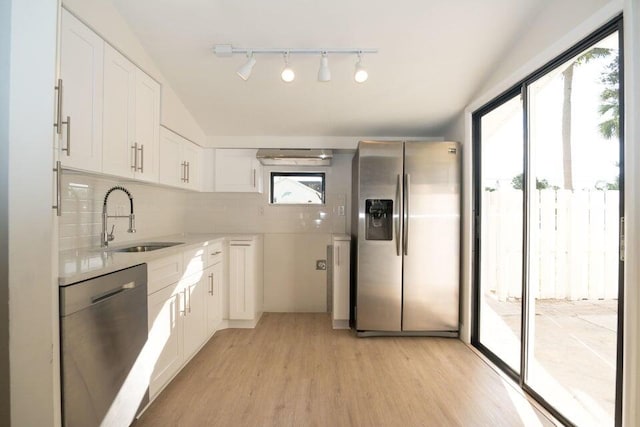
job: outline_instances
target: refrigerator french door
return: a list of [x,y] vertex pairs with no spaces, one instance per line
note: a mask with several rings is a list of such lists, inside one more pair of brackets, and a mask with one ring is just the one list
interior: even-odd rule
[[353,317],[355,329],[362,334],[371,333],[396,333],[456,336],[458,332],[459,304],[460,202],[460,146],[454,142],[395,142],[361,141],[354,159],[353,172],[353,198],[357,202],[352,227],[355,242],[354,297]]

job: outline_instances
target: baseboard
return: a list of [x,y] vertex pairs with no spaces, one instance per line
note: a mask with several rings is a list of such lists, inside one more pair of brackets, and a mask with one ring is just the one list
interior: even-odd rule
[[349,324],[349,320],[347,319],[343,320],[339,319],[333,319],[333,329],[350,329]]

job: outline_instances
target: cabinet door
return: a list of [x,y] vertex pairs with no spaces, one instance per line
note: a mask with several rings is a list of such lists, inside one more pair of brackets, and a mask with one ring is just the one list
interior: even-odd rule
[[350,242],[346,241],[335,241],[333,247],[334,258],[333,263],[333,320],[349,320],[349,302],[350,280]]
[[149,386],[150,397],[153,398],[180,368],[183,362],[183,348],[182,319],[180,313],[181,302],[175,285],[171,285],[153,294],[148,297],[148,322],[149,334],[148,341],[149,361],[153,368]]
[[185,163],[186,161],[186,176],[185,187],[194,190],[199,190],[201,185],[201,176],[202,172],[200,168],[200,148],[193,144],[185,140],[182,146],[182,158]]
[[207,277],[201,272],[183,279],[181,284],[185,298],[184,312],[184,355],[186,360],[192,356],[199,347],[203,344],[206,339],[206,319],[205,296],[205,291],[207,284]]
[[247,242],[239,243],[235,244],[231,242],[229,248],[229,291],[230,295],[229,304],[229,319],[250,320],[255,318],[255,274],[253,262],[253,255],[254,249],[251,243]]
[[137,164],[137,169],[135,173],[135,178],[150,182],[158,182],[159,176],[159,128],[160,106],[160,86],[156,81],[140,70],[136,68],[135,75],[135,132],[134,143],[138,143]]
[[109,174],[125,177],[133,177],[135,161],[138,154],[134,148],[135,116],[135,92],[136,66],[110,46],[106,44],[104,55],[104,100],[103,145],[103,172]]
[[64,166],[101,173],[102,146],[103,64],[104,41],[63,8],[61,24],[60,76],[63,81],[62,108],[61,114],[63,122],[70,116],[71,120],[70,125],[60,125],[62,129],[60,148],[67,148],[67,140],[70,146],[70,151],[60,151],[60,160]]
[[237,149],[220,149],[216,150],[215,173],[215,188],[217,192],[261,192],[261,166],[255,157],[257,150]]
[[159,169],[159,182],[163,184],[180,187],[183,185],[184,173],[184,169],[182,165],[181,155],[181,151],[182,138],[166,128],[161,128],[160,131]]
[[223,262],[219,262],[205,270],[205,277],[207,281],[206,307],[207,313],[207,337],[214,333],[222,320],[221,297],[223,266]]

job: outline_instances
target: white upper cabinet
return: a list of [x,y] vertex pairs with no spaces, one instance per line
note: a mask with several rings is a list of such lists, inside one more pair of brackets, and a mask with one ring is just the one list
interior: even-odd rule
[[62,89],[57,91],[61,97],[58,109],[61,123],[56,123],[60,128],[60,160],[64,166],[95,172],[101,172],[102,145],[103,91],[103,63],[104,41],[63,8],[61,26],[60,77],[62,81]]
[[103,134],[103,173],[153,182],[158,182],[158,158],[160,90],[160,85],[143,72],[121,54],[109,45],[105,45],[104,62],[104,111]]
[[200,191],[202,172],[200,168],[201,148],[168,129],[161,127],[160,132],[159,167],[159,182],[167,185]]
[[215,188],[216,192],[256,192],[260,193],[263,191],[262,176],[262,166],[256,158],[257,149],[217,149],[215,153]]
[[138,143],[138,168],[135,177],[145,181],[158,182],[159,178],[159,153],[160,85],[145,73],[139,69],[136,70],[135,103],[135,138],[134,145]]

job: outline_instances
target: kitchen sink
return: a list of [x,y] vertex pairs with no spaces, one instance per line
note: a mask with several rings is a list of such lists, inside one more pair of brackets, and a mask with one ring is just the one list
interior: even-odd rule
[[149,243],[141,243],[133,246],[118,248],[110,249],[109,252],[135,253],[146,252],[157,250],[183,244],[183,242],[151,242]]

